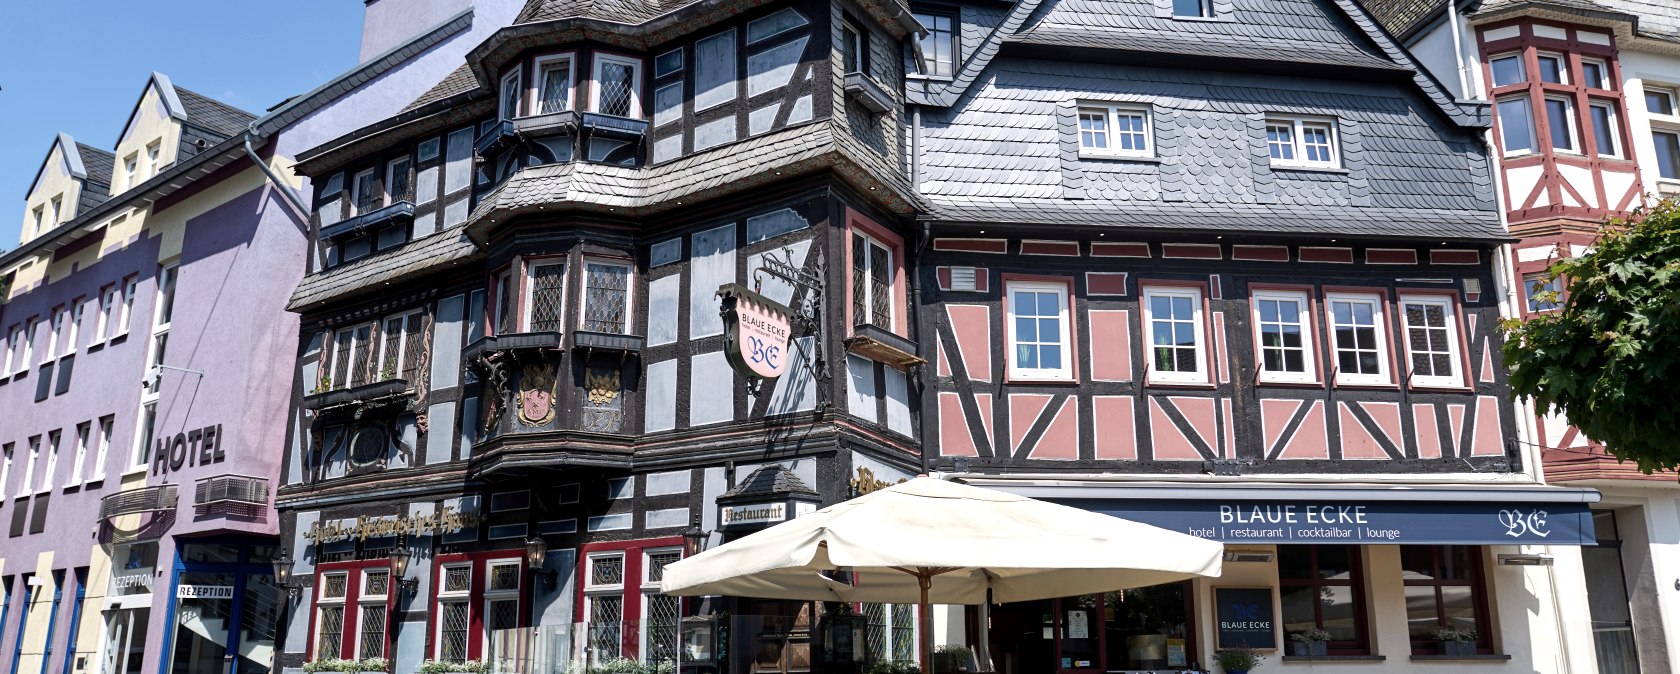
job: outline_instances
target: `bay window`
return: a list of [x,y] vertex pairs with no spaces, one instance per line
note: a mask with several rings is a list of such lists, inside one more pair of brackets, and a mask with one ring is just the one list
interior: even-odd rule
[[1146,362],[1150,382],[1204,384],[1209,382],[1206,352],[1203,340],[1204,328],[1201,290],[1194,288],[1157,287],[1143,289],[1144,320],[1149,340]]
[[1607,76],[1610,71],[1605,61],[1599,59],[1581,58],[1581,66],[1583,75],[1582,85],[1588,88],[1606,90],[1614,87],[1607,85]]
[[1621,157],[1618,117],[1614,103],[1606,101],[1596,101],[1589,104],[1591,127],[1596,145],[1596,151],[1599,156]]
[[1443,296],[1415,296],[1401,298],[1401,308],[1407,352],[1410,359],[1411,382],[1420,386],[1460,386],[1458,341],[1454,308],[1451,300]]
[[1312,336],[1308,295],[1304,292],[1267,290],[1254,292],[1252,300],[1256,334],[1258,340],[1261,381],[1303,383],[1315,381]]
[[[356,174],[352,181],[351,216],[372,211],[378,208],[380,196],[375,188],[377,176],[375,169],[370,168]],[[346,262],[352,258],[347,251],[345,255]]]
[[565,262],[560,262],[531,263],[527,268],[529,290],[526,296],[525,319],[530,332],[562,332],[564,325]]
[[1382,385],[1390,383],[1386,368],[1387,351],[1384,345],[1383,311],[1379,297],[1375,295],[1329,293],[1325,300],[1330,326],[1330,344],[1333,352],[1336,384]]
[[1496,104],[1500,135],[1505,155],[1529,153],[1536,151],[1532,110],[1529,97],[1525,94],[1499,99]]
[[1520,52],[1489,57],[1489,66],[1492,76],[1493,83],[1495,87],[1517,84],[1526,81],[1526,69],[1523,63],[1522,56]]
[[1533,312],[1549,311],[1561,308],[1562,278],[1542,272],[1526,274],[1522,277],[1528,311]]
[[513,70],[501,76],[498,101],[498,117],[503,120],[512,119],[521,115],[522,85],[522,73],[517,65]]
[[572,90],[574,86],[573,73],[573,58],[571,54],[538,57],[535,62],[532,92],[537,114],[545,114],[559,112],[571,109]]
[[594,86],[590,88],[591,96],[591,109],[598,113],[622,117],[641,118],[640,90],[642,62],[636,59],[598,53],[594,57]]
[[852,321],[854,325],[874,325],[889,330],[893,330],[894,274],[893,249],[870,236],[854,230],[851,235],[851,277]]
[[328,374],[320,387],[322,391],[338,388],[351,388],[366,384],[374,373],[370,372],[374,359],[374,352],[377,346],[373,341],[374,322],[336,329],[333,334],[333,348],[328,366],[325,370]]
[[1578,148],[1575,131],[1576,125],[1574,104],[1573,99],[1559,96],[1549,96],[1544,99],[1550,143],[1553,149],[1571,152],[1576,152]]
[[416,310],[384,319],[381,334],[378,360],[379,366],[378,381],[402,378],[412,386],[418,384],[420,355],[423,336],[424,312]]
[[1561,54],[1544,52],[1539,52],[1536,57],[1539,80],[1544,83],[1561,84],[1566,83],[1567,77],[1566,57]]
[[404,156],[388,162],[386,172],[384,206],[389,206],[399,202],[412,200],[410,174],[412,163],[410,157]]
[[1068,284],[1059,282],[1007,281],[1006,285],[1007,297],[1006,322],[1009,376],[1013,379],[1071,380],[1073,376],[1068,291]]
[[500,335],[517,332],[514,310],[517,290],[512,268],[500,272],[495,276],[494,285],[496,307],[494,313],[494,334]]
[[630,312],[630,267],[625,264],[602,261],[587,261],[585,265],[585,280],[582,330],[621,334],[628,332]]

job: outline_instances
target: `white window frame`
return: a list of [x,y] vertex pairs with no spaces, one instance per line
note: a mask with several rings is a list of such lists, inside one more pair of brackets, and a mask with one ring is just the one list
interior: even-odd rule
[[0,501],[9,497],[6,490],[10,477],[10,473],[14,459],[15,443],[7,442],[0,445]]
[[[1569,66],[1567,56],[1561,53],[1541,50],[1536,52],[1536,62],[1539,72],[1535,73],[1535,83],[1570,85]],[[1542,76],[1546,71],[1540,64],[1542,59],[1555,59],[1557,66],[1556,71],[1558,82],[1546,82]]]
[[104,342],[107,338],[107,333],[113,331],[116,326],[116,305],[119,289],[118,284],[112,284],[104,287],[100,290],[98,315],[96,323],[96,327],[88,344],[90,347]]
[[33,236],[37,235],[42,231],[45,220],[45,204],[34,207],[33,212],[33,223],[30,235]]
[[643,81],[643,63],[640,59],[597,52],[594,56],[591,71],[590,102],[589,110],[596,112],[600,111],[601,75],[602,66],[608,63],[613,63],[630,66],[632,70],[632,85],[630,93],[630,118],[640,119],[644,117],[641,96],[641,88]]
[[63,214],[62,195],[55,195],[50,200],[50,207],[49,211],[51,215],[49,219],[49,227],[55,227],[63,221]]
[[42,353],[39,364],[45,364],[54,360],[57,354],[57,349],[63,335],[63,326],[68,313],[64,305],[60,305],[53,308],[50,315],[48,340]]
[[[389,378],[384,377],[383,371],[376,373],[376,381],[385,381],[400,378],[403,372],[402,365],[405,361],[409,335],[407,328],[410,318],[423,313],[423,309],[416,309],[389,315],[381,320],[376,338],[378,350],[374,363],[382,369],[385,359],[387,346],[391,343],[387,335],[393,321],[398,322],[399,332],[396,343],[397,352],[395,362],[396,372]],[[417,382],[408,382],[412,386]]]
[[119,320],[116,327],[116,331],[112,338],[129,334],[133,315],[133,305],[138,286],[138,275],[129,277],[125,280],[122,292],[122,303]]
[[580,291],[578,321],[578,329],[582,330],[588,310],[589,294],[588,271],[591,264],[621,268],[626,272],[625,322],[622,334],[630,334],[634,325],[635,315],[634,299],[637,279],[634,266],[625,261],[609,258],[587,257],[583,259],[583,266],[580,278]]
[[87,305],[92,302],[84,297],[79,297],[70,304],[70,306],[66,329],[65,342],[61,355],[72,355],[78,350],[78,343],[81,333],[81,325]]
[[1541,308],[1534,306],[1540,301],[1535,298],[1537,291],[1536,287],[1540,286],[1539,292],[1551,292],[1553,288],[1547,287],[1556,281],[1558,289],[1561,295],[1561,277],[1554,277],[1548,281],[1546,272],[1532,272],[1519,275],[1523,291],[1523,305],[1529,313],[1543,313],[1561,310],[1562,306],[1562,298],[1552,302],[1553,306]]
[[131,189],[136,186],[139,167],[139,153],[135,152],[129,154],[124,160],[124,175],[125,173],[124,190]]
[[[1615,105],[1607,101],[1589,99],[1589,112],[1587,128],[1591,130],[1594,138],[1598,156],[1616,158],[1624,158],[1619,136],[1620,120]],[[1593,111],[1601,109],[1605,111],[1611,134],[1607,139],[1599,136],[1597,127],[1593,117]],[[1582,152],[1586,151],[1583,142]]]
[[[329,360],[327,372],[329,377],[335,375],[339,352],[336,347],[338,336],[342,334],[350,334],[350,350],[345,356],[347,360],[344,381],[332,381],[330,390],[349,388],[353,370],[358,360],[358,353],[366,351],[375,359],[369,364],[377,366],[380,322],[370,321],[340,327],[332,331],[330,345],[332,356]],[[356,333],[363,328],[367,329],[367,340],[357,340]],[[367,384],[379,381],[377,372],[371,372]]]
[[[514,68],[500,77],[497,92],[497,104],[498,120],[509,120],[523,116],[523,111],[525,96],[521,65],[516,65]],[[511,103],[511,111],[508,97],[510,90],[513,95]]]
[[13,326],[8,332],[8,336],[3,355],[4,359],[0,366],[0,379],[8,377],[13,373],[14,355],[20,346],[22,330],[21,326]]
[[[1539,153],[1539,129],[1531,98],[1527,93],[1503,96],[1494,100],[1494,110],[1501,118],[1497,123],[1500,135],[1500,149],[1505,157],[1520,156]],[[1520,102],[1526,113],[1526,123],[1529,139],[1529,147],[1523,148],[1512,148],[1505,127],[1508,122],[1503,114],[1498,112],[1501,105],[1508,102]]]
[[370,179],[366,189],[374,189],[372,181],[377,178],[377,168],[368,168],[354,174],[351,180],[350,189],[349,215],[353,217],[362,213],[359,205],[363,195],[363,180],[364,175]]
[[35,493],[40,494],[50,493],[53,489],[54,478],[58,464],[58,457],[62,444],[62,429],[53,429],[46,434],[47,450],[43,472],[35,489]]
[[[891,332],[897,329],[895,323],[898,304],[898,292],[895,260],[896,252],[894,248],[860,229],[853,228],[850,235],[862,238],[864,246],[873,246],[881,248],[886,252],[888,305],[885,320],[877,320],[872,303],[868,298],[862,303],[870,316],[852,316],[853,325],[867,324],[879,327]],[[850,269],[851,274],[862,272],[867,280],[873,270],[873,257],[866,252],[863,258],[866,267],[862,270]],[[852,278],[847,278],[848,288],[852,287]],[[848,265],[852,264],[848,257]]]
[[[1073,362],[1071,314],[1069,310],[1069,288],[1067,284],[1049,281],[1007,281],[1005,287],[1008,308],[1005,317],[1008,375],[1011,380],[1067,381],[1073,380]],[[1017,354],[1017,337],[1015,329],[1017,304],[1015,300],[1017,291],[1040,293],[1048,292],[1056,294],[1060,332],[1054,344],[1059,347],[1061,354],[1061,366],[1057,368],[1024,368],[1019,365]],[[1041,336],[1032,343],[1039,345],[1051,345]]]
[[[444,621],[442,606],[446,603],[463,603],[468,609],[468,639],[471,638],[470,628],[472,611],[471,589],[474,563],[470,561],[444,563],[439,565],[436,578],[437,586],[434,609],[433,658],[441,660],[442,656]],[[462,567],[468,568],[468,589],[463,591],[445,591],[445,581],[449,569]],[[464,661],[470,658],[470,649],[464,649],[462,656]]]
[[1213,0],[1198,0],[1199,6],[1199,13],[1194,15],[1178,13],[1175,5],[1172,10],[1172,17],[1175,19],[1207,19],[1214,18],[1213,4]]
[[[527,89],[529,97],[531,114],[535,115],[555,113],[575,109],[577,73],[575,53],[569,51],[535,57],[533,64],[533,80]],[[542,108],[542,90],[545,80],[544,71],[547,66],[563,62],[567,65],[566,101],[564,106],[556,110],[549,111]]]
[[[1673,128],[1661,126],[1651,126],[1652,147],[1654,151],[1662,151],[1656,141],[1657,135],[1664,135],[1676,137],[1677,145],[1680,145],[1680,128]],[[1660,156],[1657,165],[1652,167],[1658,181],[1671,184],[1680,183],[1680,166],[1676,166],[1677,174],[1673,176],[1665,176],[1661,174]]]
[[[1330,361],[1335,369],[1335,384],[1340,385],[1392,385],[1388,360],[1390,339],[1385,327],[1384,304],[1380,296],[1373,294],[1349,293],[1326,293],[1324,303],[1329,334],[1327,342],[1330,350]],[[1376,352],[1379,372],[1373,374],[1344,372],[1339,368],[1341,346],[1339,342],[1334,307],[1336,302],[1365,303],[1371,307],[1372,325],[1377,343]],[[1356,344],[1352,350],[1358,351]]]
[[[407,173],[412,169],[413,161],[409,156],[405,155],[390,160],[386,165],[384,183],[381,187],[383,195],[383,206],[389,206],[400,201],[401,195],[392,194],[391,188],[395,182],[395,177],[400,166],[405,178],[408,178]],[[414,186],[411,181],[410,187]]]
[[[1339,126],[1336,120],[1331,118],[1296,116],[1270,116],[1264,121],[1268,131],[1273,127],[1286,126],[1290,128],[1290,141],[1293,157],[1289,159],[1277,158],[1270,158],[1270,148],[1271,142],[1268,137],[1268,155],[1271,165],[1296,168],[1336,169],[1341,168],[1341,145],[1339,139]],[[1308,160],[1307,155],[1307,144],[1305,134],[1308,128],[1319,128],[1325,130],[1328,143],[1329,160]]]
[[[1506,52],[1488,57],[1489,77],[1492,87],[1510,86],[1526,82],[1528,77],[1526,65],[1522,51]],[[1494,64],[1507,58],[1514,59],[1518,67],[1517,80],[1512,82],[1498,82],[1497,77],[1497,71]]]
[[[389,636],[390,613],[392,608],[389,601],[389,593],[391,586],[396,580],[390,573],[389,568],[364,568],[359,570],[359,584],[355,603],[357,612],[357,632],[354,636],[352,651],[353,657],[358,660],[365,657],[362,651],[362,633],[365,621],[364,608],[368,605],[383,605],[386,610],[385,620],[380,626],[381,639],[388,647],[390,640]],[[369,575],[375,573],[385,573],[387,578],[386,593],[378,595],[367,592]],[[383,651],[380,657],[390,659],[390,653]]]
[[109,456],[114,428],[115,415],[108,415],[99,419],[99,443],[93,464],[86,480],[87,483],[102,482],[105,477],[105,467]]
[[1463,386],[1462,347],[1459,341],[1456,304],[1449,297],[1433,295],[1400,295],[1398,305],[1407,365],[1406,372],[1411,373],[1412,351],[1410,332],[1412,326],[1407,316],[1406,307],[1410,304],[1435,305],[1443,307],[1444,326],[1447,337],[1447,352],[1452,374],[1447,376],[1430,376],[1409,374],[1410,385],[1417,387],[1444,387],[1455,388]]
[[[1155,144],[1153,138],[1153,124],[1151,107],[1147,105],[1134,105],[1099,103],[1081,103],[1078,108],[1078,122],[1083,122],[1087,116],[1102,114],[1105,126],[1106,148],[1087,147],[1084,140],[1086,131],[1080,127],[1080,155],[1090,157],[1153,157],[1155,153]],[[1118,120],[1123,115],[1141,117],[1143,122],[1143,139],[1144,147],[1140,149],[1124,149],[1119,147],[1119,138],[1121,133],[1118,129]],[[1125,132],[1129,137],[1133,132]]]
[[148,178],[155,176],[160,172],[161,160],[161,138],[150,143],[146,147],[146,152],[148,164]]
[[1587,64],[1591,63],[1597,66],[1600,76],[1598,83],[1600,86],[1592,86],[1592,84],[1587,82],[1583,82],[1582,86],[1589,89],[1610,90],[1614,88],[1610,86],[1602,86],[1609,83],[1611,76],[1611,71],[1608,62],[1602,59],[1590,57],[1581,57],[1581,61],[1584,79]]
[[[866,55],[868,48],[867,33],[862,29],[849,20],[841,20],[842,40],[835,47],[841,52],[842,70],[849,72],[860,72],[867,69]],[[846,66],[846,60],[851,60],[856,67],[855,71]],[[849,44],[844,36],[848,33],[853,36]]]
[[38,318],[32,317],[26,320],[22,338],[22,351],[17,363],[20,372],[28,371],[32,366],[31,361],[34,355],[33,348],[33,337],[40,322]]
[[[624,594],[625,586],[624,577],[628,570],[626,554],[623,550],[622,551],[592,552],[587,555],[584,578],[582,617],[585,624],[593,623],[593,602],[589,600],[594,597],[616,597],[621,602],[618,626],[619,642],[615,647],[619,651],[617,655],[622,656],[623,631],[625,627]],[[618,559],[621,566],[621,578],[618,584],[594,584],[593,566],[599,561],[606,559]]]
[[[345,638],[355,639],[357,635],[345,635],[345,628],[348,624],[349,601],[349,570],[321,572],[316,601],[316,622],[310,651],[315,653],[316,659],[337,659],[341,657]],[[339,635],[339,652],[328,654],[319,653],[322,620],[321,615],[324,609],[337,606],[341,612]],[[328,584],[327,579],[334,576],[343,576],[345,580],[345,591],[343,596],[335,597],[326,597]]]
[[[648,661],[650,641],[647,628],[649,622],[651,597],[662,594],[659,581],[651,580],[650,575],[652,556],[661,554],[676,553],[680,560],[683,556],[682,547],[660,547],[642,549],[641,580],[639,596],[641,619],[638,626],[638,646],[640,659]],[[679,618],[679,623],[672,626],[677,629],[680,643],[681,622]],[[681,598],[676,598],[679,602],[679,615]]]
[[[1318,364],[1315,358],[1315,333],[1314,308],[1309,294],[1305,291],[1272,289],[1252,291],[1250,301],[1255,344],[1256,366],[1260,381],[1270,383],[1318,383]],[[1300,308],[1295,324],[1301,331],[1303,372],[1269,371],[1265,366],[1265,353],[1267,349],[1263,337],[1265,324],[1260,308],[1262,301],[1284,301],[1297,302]],[[1289,325],[1280,319],[1276,325]]]
[[1644,101],[1646,95],[1654,93],[1663,97],[1668,100],[1670,113],[1664,113],[1651,109],[1647,101],[1644,105],[1644,109],[1650,116],[1662,119],[1673,119],[1680,116],[1680,87],[1647,81],[1642,84],[1642,95],[1640,100]]
[[82,485],[82,478],[88,454],[89,446],[92,439],[92,422],[82,422],[76,426],[76,449],[73,458],[70,472],[62,486],[66,489]]
[[[1578,155],[1584,153],[1584,148],[1580,138],[1580,134],[1578,122],[1578,112],[1575,108],[1575,102],[1573,96],[1561,95],[1545,95],[1543,99],[1548,117],[1547,131],[1548,139],[1553,152]],[[1558,147],[1557,139],[1552,136],[1551,109],[1550,103],[1555,101],[1563,103],[1567,117],[1566,122],[1566,130],[1568,135],[1569,147]]]
[[133,435],[133,447],[126,467],[123,473],[124,477],[142,473],[147,469],[152,450],[148,441],[156,438],[148,438],[146,430],[148,408],[152,411],[155,425],[156,407],[158,403],[155,394],[143,394],[141,403],[138,407],[137,412],[135,431]]
[[17,497],[25,497],[32,493],[35,474],[35,467],[40,455],[42,436],[38,435],[28,438],[29,454],[24,469],[23,477],[13,495]]
[[[531,330],[534,325],[535,285],[539,268],[557,266],[561,267],[561,301],[559,321],[562,327],[565,323],[565,313],[568,306],[569,279],[567,275],[569,259],[565,257],[557,257],[526,261],[524,266],[523,291],[518,298],[520,305],[517,310],[516,322],[525,330]],[[510,275],[506,284],[507,292],[513,292],[516,287]],[[499,308],[501,290],[498,287],[498,308]]]
[[[495,559],[485,560],[483,569],[484,591],[479,605],[482,612],[480,620],[482,630],[481,639],[481,652],[489,653],[492,639],[489,618],[492,614],[491,606],[492,602],[512,600],[515,604],[515,614],[522,616],[525,608],[522,597],[524,579],[523,558],[514,559]],[[513,589],[492,590],[490,586],[495,567],[514,566],[515,585]]]
[[[1145,365],[1149,383],[1205,385],[1211,383],[1208,353],[1210,346],[1207,331],[1207,324],[1203,304],[1203,293],[1200,288],[1180,286],[1145,286],[1142,293],[1143,329]],[[1151,305],[1154,297],[1173,297],[1190,299],[1192,304],[1192,321],[1193,333],[1197,340],[1194,348],[1196,369],[1192,371],[1162,371],[1155,368],[1153,333],[1153,324],[1156,320]],[[1176,319],[1162,319],[1176,323]]]

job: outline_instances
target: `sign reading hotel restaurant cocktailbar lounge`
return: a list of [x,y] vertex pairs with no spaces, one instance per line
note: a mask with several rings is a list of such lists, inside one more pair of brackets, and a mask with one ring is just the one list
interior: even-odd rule
[[339,521],[324,523],[316,522],[304,534],[305,539],[315,544],[328,543],[351,539],[361,541],[398,535],[424,535],[456,533],[469,526],[478,526],[478,514],[462,512],[445,506],[432,514],[382,517],[359,516],[354,523],[347,524]]
[[1570,502],[1320,501],[1277,501],[1177,499],[1171,500],[1139,499],[1051,499],[1081,508],[1226,543],[1321,544],[1530,544],[1593,545],[1596,541],[1587,503]]
[[721,312],[724,321],[726,357],[735,370],[749,379],[776,379],[786,370],[788,358],[788,344],[791,333],[790,312],[787,307],[737,284],[723,284],[716,293],[722,299]]

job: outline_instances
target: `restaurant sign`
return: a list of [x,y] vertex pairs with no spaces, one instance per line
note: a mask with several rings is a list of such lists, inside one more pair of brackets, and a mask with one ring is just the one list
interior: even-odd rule
[[721,311],[725,328],[725,355],[734,369],[749,379],[775,379],[785,372],[788,360],[788,344],[791,333],[789,308],[737,284],[723,284],[716,293],[722,300]]
[[304,534],[305,539],[315,544],[328,543],[352,539],[364,541],[370,538],[380,538],[398,535],[426,536],[440,533],[447,534],[457,533],[469,526],[478,526],[478,515],[453,509],[444,505],[435,513],[403,516],[383,517],[360,516],[353,524],[340,521],[324,523],[316,522]]
[[1181,532],[1201,538],[1229,543],[1456,544],[1524,544],[1591,545],[1596,543],[1590,512],[1585,502],[1510,502],[1372,501],[1361,502],[1084,499],[1061,501],[1084,509]]

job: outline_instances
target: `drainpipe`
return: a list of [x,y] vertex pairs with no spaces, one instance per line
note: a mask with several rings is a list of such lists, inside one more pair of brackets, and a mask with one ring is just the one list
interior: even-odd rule
[[1470,98],[1470,93],[1465,60],[1462,47],[1457,6],[1457,0],[1447,0],[1447,16],[1451,30],[1451,36],[1458,73],[1459,85],[1459,98]]
[[919,192],[920,137],[921,133],[921,106],[913,106],[912,111],[912,120],[910,150],[910,169],[911,187],[914,192]]
[[253,122],[244,135],[244,148],[249,159],[260,169],[286,202],[296,210],[300,217],[307,220],[311,211],[297,195],[268,164],[259,157],[252,142],[260,137]]

